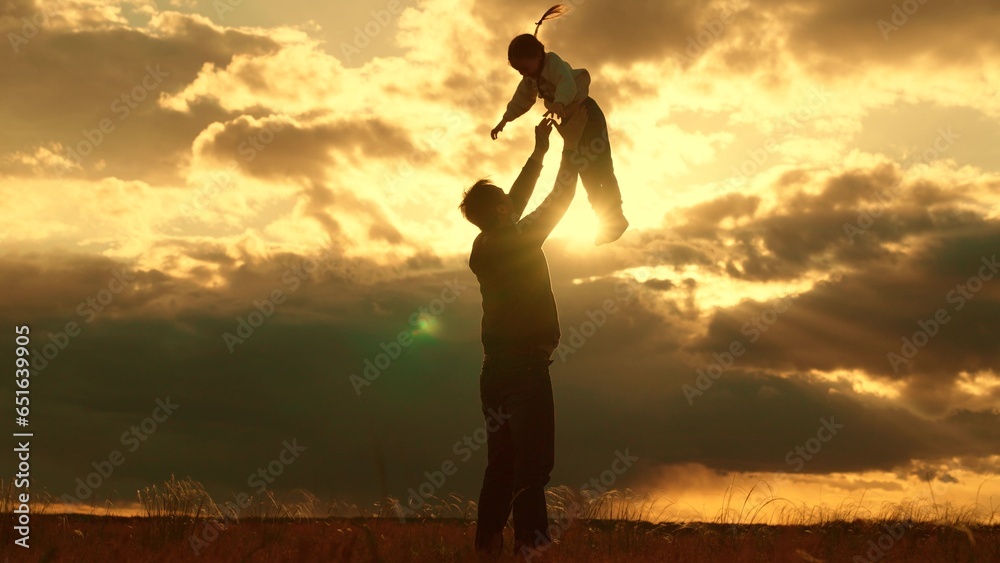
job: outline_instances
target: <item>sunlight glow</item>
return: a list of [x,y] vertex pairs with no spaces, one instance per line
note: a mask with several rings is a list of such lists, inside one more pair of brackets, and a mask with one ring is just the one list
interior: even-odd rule
[[995,392],[996,389],[1000,388],[1000,378],[991,370],[985,370],[971,374],[965,371],[960,372],[957,385],[960,390],[971,395],[978,396],[987,396]]
[[695,299],[697,305],[706,315],[717,309],[733,307],[746,300],[754,300],[762,303],[788,296],[801,294],[807,292],[819,283],[832,278],[835,274],[811,273],[791,282],[757,282],[738,279],[712,272],[707,272],[701,266],[687,265],[679,270],[666,266],[628,268],[615,273],[620,277],[634,279],[640,283],[650,280],[669,280],[679,287],[684,287],[684,280],[691,279],[696,282]]
[[943,459],[931,465],[915,465],[890,471],[818,474],[804,472],[718,472],[694,463],[660,467],[661,478],[650,485],[654,490],[651,514],[660,516],[661,521],[714,521],[780,524],[803,524],[832,519],[873,518],[897,517],[918,520],[932,520],[944,514],[963,514],[972,519],[986,521],[995,516],[995,499],[1000,490],[1000,480],[989,474],[962,469],[959,459]]
[[872,378],[861,370],[835,370],[827,372],[816,370],[810,370],[810,375],[821,380],[848,385],[855,393],[873,395],[880,398],[891,399],[899,398],[905,386],[902,382],[891,382]]

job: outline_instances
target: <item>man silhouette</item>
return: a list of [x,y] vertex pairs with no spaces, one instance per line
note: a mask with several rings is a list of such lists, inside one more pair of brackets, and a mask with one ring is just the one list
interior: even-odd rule
[[503,553],[503,528],[513,511],[515,551],[526,555],[530,549],[550,544],[544,487],[548,483],[554,460],[554,412],[549,366],[560,337],[557,312],[547,265],[541,246],[565,213],[575,194],[580,165],[588,161],[576,157],[576,151],[587,117],[583,108],[559,128],[565,142],[559,172],[553,190],[534,212],[521,218],[541,171],[542,160],[548,148],[552,121],[545,118],[535,129],[535,148],[508,194],[484,178],[465,192],[460,208],[467,219],[482,230],[473,243],[469,264],[480,284],[483,301],[482,338],[484,357],[480,379],[482,410],[490,430],[487,440],[488,461],[479,498],[476,547],[479,556],[492,557]]

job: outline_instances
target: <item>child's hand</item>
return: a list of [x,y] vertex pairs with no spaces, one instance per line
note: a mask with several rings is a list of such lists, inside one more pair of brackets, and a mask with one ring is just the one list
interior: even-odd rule
[[560,121],[565,118],[565,105],[559,102],[554,102],[549,111],[546,115],[552,114],[559,117]]
[[503,130],[505,125],[508,122],[501,120],[496,126],[496,127],[491,130],[491,138],[495,141],[497,138],[499,133]]

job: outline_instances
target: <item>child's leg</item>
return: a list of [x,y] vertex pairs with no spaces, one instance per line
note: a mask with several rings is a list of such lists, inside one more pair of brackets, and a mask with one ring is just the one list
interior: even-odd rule
[[588,120],[582,133],[579,145],[579,152],[588,162],[580,172],[580,176],[592,207],[600,220],[602,233],[598,236],[598,243],[610,242],[618,239],[627,227],[628,223],[623,214],[620,190],[614,170],[606,120],[602,111],[595,101],[589,97],[584,101],[588,114]]

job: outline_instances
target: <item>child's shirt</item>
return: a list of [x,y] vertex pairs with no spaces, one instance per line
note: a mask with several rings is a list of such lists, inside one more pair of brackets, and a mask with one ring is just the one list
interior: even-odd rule
[[534,104],[537,98],[541,97],[547,111],[556,101],[566,106],[584,101],[589,95],[590,75],[586,69],[572,69],[570,65],[553,52],[547,52],[538,79],[526,75],[522,78],[503,116],[504,121],[512,121],[527,112]]

